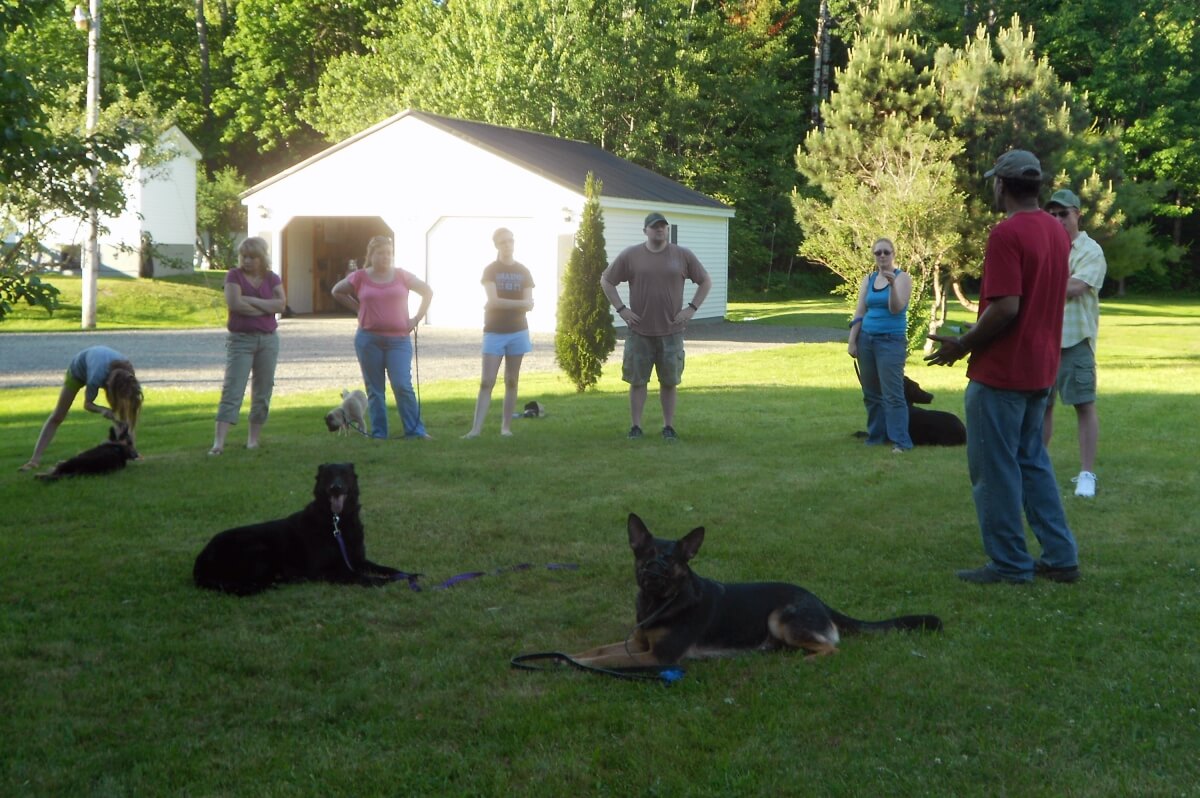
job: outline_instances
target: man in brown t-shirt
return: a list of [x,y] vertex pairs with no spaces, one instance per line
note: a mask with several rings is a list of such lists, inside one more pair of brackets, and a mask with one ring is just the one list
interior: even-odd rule
[[[600,278],[601,288],[629,329],[624,348],[623,379],[630,384],[631,427],[628,438],[642,438],[641,422],[651,370],[657,373],[663,416],[663,438],[671,442],[677,438],[673,425],[677,390],[684,366],[683,330],[711,290],[711,279],[692,251],[669,242],[670,227],[662,213],[650,213],[644,223],[645,243],[628,247],[617,256]],[[693,298],[685,305],[683,301],[684,280],[690,280],[698,286]],[[622,282],[629,282],[629,306],[623,303],[616,286]]]

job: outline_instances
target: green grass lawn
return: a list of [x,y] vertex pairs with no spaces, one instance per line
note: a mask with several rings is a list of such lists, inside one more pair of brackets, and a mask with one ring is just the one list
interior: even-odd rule
[[[1200,385],[1200,302],[1106,301],[1102,320],[1099,493],[1093,502],[1073,498],[1069,478],[1079,469],[1073,424],[1061,417],[1051,448],[1085,575],[1077,585],[973,586],[955,580],[953,570],[984,563],[962,449],[918,449],[901,457],[863,446],[850,435],[865,425],[860,393],[842,344],[802,344],[755,353],[691,358],[679,402],[679,444],[626,440],[627,400],[619,375],[608,374],[595,391],[578,396],[556,375],[529,375],[521,393],[548,406],[547,419],[514,421],[515,437],[499,438],[496,402],[485,438],[465,442],[476,387],[471,381],[423,385],[424,419],[437,440],[377,442],[325,432],[326,394],[279,397],[260,449],[206,457],[218,395],[161,389],[149,395],[138,443],[145,458],[118,474],[43,485],[18,472],[55,397],[54,389],[4,391],[0,431],[0,704],[4,730],[0,795],[273,795],[934,796],[1195,795],[1200,781],[1200,659],[1194,641],[1200,621],[1200,539],[1196,531],[1195,413]],[[802,584],[842,611],[867,618],[933,611],[944,619],[946,633],[848,638],[838,656],[811,662],[787,653],[687,663],[687,677],[671,688],[568,671],[529,674],[508,668],[514,653],[584,648],[625,638],[633,622],[633,569],[624,526],[630,510],[665,537],[707,527],[696,570],[721,580],[787,580]],[[317,463],[352,460],[360,475],[369,558],[440,581],[459,573],[534,562],[529,571],[485,576],[442,592],[299,585],[240,600],[198,590],[189,581],[193,559],[214,532],[292,512],[308,502]],[[933,408],[961,412],[964,368],[927,368],[914,356],[908,372],[937,395]],[[77,407],[45,456],[48,464],[99,441],[103,426]],[[845,320],[842,307],[816,301],[772,310],[736,307],[731,314]],[[651,392],[646,428],[657,429],[657,396]],[[578,571],[546,570],[550,562],[579,564]]]
[[[97,329],[104,330],[146,328],[224,327],[227,314],[223,292],[225,271],[197,271],[158,279],[102,278],[97,283]],[[50,314],[42,308],[18,304],[0,326],[2,332],[36,332],[79,331],[82,317],[82,280],[78,277],[44,274],[41,279],[59,289],[59,308]]]

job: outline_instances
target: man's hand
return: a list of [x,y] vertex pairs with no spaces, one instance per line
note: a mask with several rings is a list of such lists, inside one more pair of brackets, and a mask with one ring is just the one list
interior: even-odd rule
[[953,364],[967,354],[967,349],[961,342],[961,338],[954,336],[928,335],[929,339],[937,342],[941,345],[938,350],[924,357],[927,364],[948,366]]
[[676,315],[673,322],[677,324],[686,322],[693,318],[696,312],[691,305],[685,305]]
[[629,325],[630,325],[640,322],[641,318],[640,315],[633,311],[627,306],[618,311],[618,315]]

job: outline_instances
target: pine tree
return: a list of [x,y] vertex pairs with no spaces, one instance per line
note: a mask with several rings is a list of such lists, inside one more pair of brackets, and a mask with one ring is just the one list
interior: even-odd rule
[[837,73],[837,90],[820,108],[825,127],[810,131],[796,156],[797,167],[808,182],[793,198],[797,219],[805,233],[800,254],[827,267],[846,281],[836,290],[853,303],[864,278],[874,268],[869,248],[878,237],[890,238],[897,246],[897,265],[912,275],[914,285],[908,313],[908,344],[914,348],[924,343],[930,319],[944,301],[937,275],[955,242],[955,226],[962,197],[956,193],[953,160],[962,145],[939,131],[935,123],[938,107],[927,66],[930,58],[912,31],[913,13],[909,2],[883,0],[865,11],[846,66]]
[[603,219],[599,204],[602,185],[589,171],[585,185],[585,203],[579,228],[563,280],[563,288],[558,300],[557,327],[555,338],[556,360],[581,393],[594,385],[601,375],[604,362],[615,347],[616,337],[609,303],[600,286],[600,278],[607,265]]

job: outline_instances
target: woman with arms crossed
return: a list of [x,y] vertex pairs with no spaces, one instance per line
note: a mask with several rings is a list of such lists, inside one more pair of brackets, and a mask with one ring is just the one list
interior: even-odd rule
[[261,430],[268,417],[279,350],[276,314],[284,311],[286,302],[280,277],[270,270],[268,248],[265,239],[252,236],[239,245],[239,267],[227,273],[224,291],[228,313],[226,347],[226,365],[213,442],[208,455],[221,455],[229,429],[237,423],[247,384],[253,374],[246,449],[258,448]]

